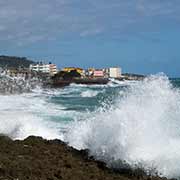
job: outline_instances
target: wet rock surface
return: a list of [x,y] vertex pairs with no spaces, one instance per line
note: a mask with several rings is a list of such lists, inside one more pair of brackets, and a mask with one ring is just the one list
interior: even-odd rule
[[88,151],[86,150],[79,151],[72,148],[68,146],[63,142],[59,140],[55,140],[49,141],[45,140],[40,137],[34,137],[32,136],[22,141],[18,140],[14,141],[7,137],[0,135],[0,179],[7,180],[62,180],[60,179],[69,180],[119,180],[126,180],[131,179],[138,180],[142,179],[149,180],[159,180],[162,178],[156,177],[151,177],[144,174],[141,170],[133,172],[129,170],[119,172],[108,169],[104,163],[99,161],[95,161],[92,157],[90,159],[88,156]]

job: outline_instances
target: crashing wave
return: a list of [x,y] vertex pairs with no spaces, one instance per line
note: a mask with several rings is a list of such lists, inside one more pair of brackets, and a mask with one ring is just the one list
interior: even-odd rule
[[150,76],[143,81],[139,82],[132,86],[130,86],[126,93],[122,96],[117,97],[116,103],[111,105],[111,108],[107,110],[99,111],[89,119],[82,122],[76,122],[70,130],[66,138],[71,145],[79,149],[89,149],[91,154],[99,159],[103,160],[111,166],[118,168],[122,168],[122,162],[129,164],[132,168],[143,167],[147,172],[152,174],[158,172],[158,176],[165,176],[169,178],[176,178],[180,177],[180,129],[179,131],[180,123],[180,94],[179,90],[174,88],[168,79],[165,75],[160,74],[155,76]]
[[[168,78],[164,75],[155,75],[147,78],[143,81],[137,82],[125,88],[116,88],[117,93],[113,93],[115,97],[115,101],[106,102],[111,91],[116,89],[110,86],[91,88],[90,87],[70,86],[60,90],[38,90],[31,93],[18,95],[8,96],[1,95],[0,107],[1,111],[0,120],[0,133],[4,133],[15,139],[22,139],[30,135],[35,135],[50,139],[55,138],[59,138],[66,141],[71,145],[79,149],[89,149],[91,154],[99,159],[103,160],[115,168],[121,168],[125,166],[135,168],[139,167],[146,170],[147,173],[153,174],[157,172],[161,176],[165,176],[169,178],[176,178],[180,177],[180,133],[179,129],[180,125],[180,93],[178,89],[174,88]],[[68,99],[87,100],[83,97],[95,97],[101,95],[102,90],[104,90],[102,94],[104,106],[95,112],[81,112],[65,110],[67,104],[64,103]],[[13,90],[6,90],[5,93],[10,92],[22,92],[31,91],[34,83],[30,82],[26,86],[24,80],[7,77],[2,77],[2,81],[8,82],[6,86]],[[20,86],[20,90],[16,87]],[[97,92],[99,94],[91,94]],[[59,103],[61,99],[63,103]],[[0,86],[6,87],[1,84]]]
[[37,87],[38,86],[40,86],[40,80],[36,78],[26,79],[22,77],[12,77],[7,75],[1,74],[0,77],[0,94],[15,94],[29,92],[33,89]]

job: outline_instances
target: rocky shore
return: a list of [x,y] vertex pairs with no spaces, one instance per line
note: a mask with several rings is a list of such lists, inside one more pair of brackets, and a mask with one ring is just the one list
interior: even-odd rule
[[73,79],[66,80],[60,79],[54,80],[48,84],[45,84],[45,86],[49,86],[48,85],[51,87],[55,88],[68,86],[73,83],[76,84],[91,85],[106,85],[109,81],[109,79],[105,78],[75,78]]
[[88,152],[84,150],[80,151],[68,146],[63,142],[59,140],[50,140],[52,141],[45,140],[40,137],[34,137],[32,136],[22,141],[18,140],[14,141],[9,138],[5,136],[0,136],[0,180],[62,180],[91,180],[126,180],[130,179],[137,180],[160,180],[164,178],[146,176],[143,171],[139,170],[134,171],[130,170],[126,170],[119,172],[107,168],[105,164],[102,162],[94,160],[93,158],[88,156]]

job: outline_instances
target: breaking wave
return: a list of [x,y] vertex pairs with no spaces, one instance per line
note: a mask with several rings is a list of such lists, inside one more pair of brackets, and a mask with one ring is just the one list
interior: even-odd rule
[[82,97],[94,97],[98,95],[98,91],[88,90],[87,91],[83,91],[81,94]]
[[62,139],[62,135],[61,135],[56,127],[56,124],[50,121],[46,121],[46,117],[57,114],[61,110],[51,104],[46,102],[44,97],[35,97],[38,95],[28,94],[24,94],[22,95],[13,95],[9,96],[5,95],[0,95],[0,100],[1,98],[0,105],[1,112],[0,115],[0,132],[1,134],[5,134],[14,139],[23,139],[31,135],[41,136],[47,139],[60,138]]
[[174,88],[167,77],[162,74],[159,75],[151,76],[143,81],[129,87],[125,94],[117,97],[116,103],[111,105],[110,109],[101,109],[92,115],[92,117],[87,120],[74,123],[66,136],[66,140],[73,146],[79,149],[89,149],[91,154],[98,158],[107,162],[111,166],[116,166],[116,168],[121,168],[122,163],[118,163],[119,160],[128,164],[133,168],[140,167],[145,169],[147,173],[158,173],[159,176],[165,176],[169,178],[176,178],[180,177],[180,94],[179,90]]
[[[0,133],[6,134],[14,139],[23,139],[30,135],[41,136],[48,139],[58,138],[68,142],[72,146],[79,149],[89,149],[91,154],[97,158],[107,162],[109,166],[120,168],[127,164],[134,168],[139,167],[145,169],[147,173],[155,174],[156,173],[161,176],[165,176],[169,178],[176,178],[180,177],[180,90],[174,87],[165,75],[161,74],[159,75],[151,76],[140,82],[112,82],[107,85],[99,86],[72,85],[62,89],[43,89],[38,85],[37,81],[29,82],[22,79],[12,79],[8,77],[1,77],[0,82]],[[92,105],[96,110],[90,110]],[[88,109],[83,111],[81,106]],[[99,101],[102,101],[100,106]]]

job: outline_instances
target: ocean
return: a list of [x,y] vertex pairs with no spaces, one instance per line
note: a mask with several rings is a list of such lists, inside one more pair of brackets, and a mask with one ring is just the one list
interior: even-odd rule
[[[37,85],[36,88],[32,88],[31,92],[11,93],[2,93],[0,96],[0,133],[5,134],[15,139],[23,139],[31,135],[40,136],[47,139],[61,139],[77,149],[89,149],[91,155],[106,162],[110,166],[118,168],[127,165],[133,168],[139,167],[144,169],[148,174],[156,174],[170,178],[180,178],[180,79],[169,79],[165,74],[158,74],[147,77],[144,81],[126,81],[122,82],[114,80],[106,85],[78,85],[74,84],[60,89],[44,89]],[[22,82],[18,86],[25,86]],[[29,84],[28,88],[32,87]]]

